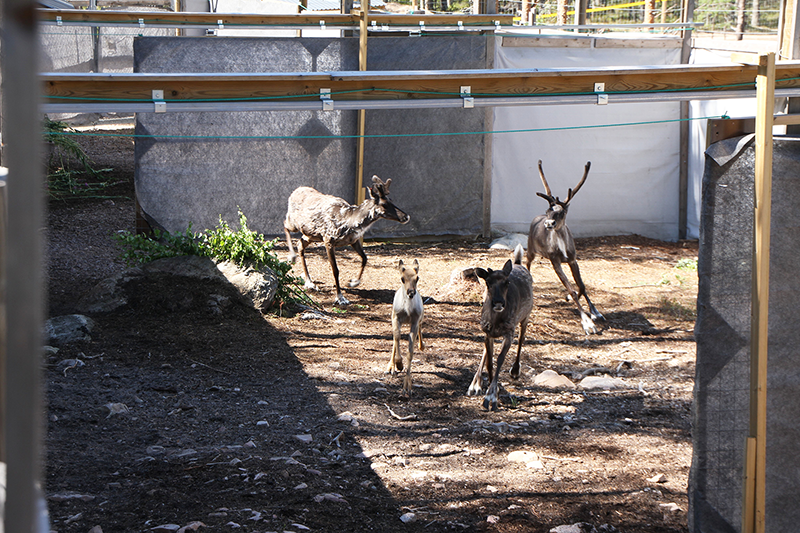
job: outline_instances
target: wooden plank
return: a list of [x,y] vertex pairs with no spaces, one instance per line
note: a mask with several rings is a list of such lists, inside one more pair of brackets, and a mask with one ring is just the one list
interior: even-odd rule
[[750,436],[755,438],[755,463],[753,493],[753,501],[745,504],[752,506],[743,513],[752,516],[754,533],[764,533],[765,522],[766,416],[768,333],[770,238],[772,166],[773,155],[772,136],[775,78],[775,53],[760,55],[757,83],[756,147],[755,160],[753,278],[751,332],[751,365]]
[[[360,23],[356,14],[326,13],[309,14],[311,13],[270,15],[237,13],[210,13],[146,11],[86,10],[63,10],[37,9],[37,14],[40,22],[58,23],[59,18],[62,24],[74,23],[139,24],[140,19],[147,25],[161,25],[166,26],[187,24],[217,26],[220,19],[225,26],[296,26],[319,27],[321,21],[330,26],[345,25],[356,26]],[[494,30],[496,21],[503,25],[508,26],[513,24],[513,15],[428,14],[371,14],[370,18],[379,25],[419,27],[420,22],[424,22],[425,26],[457,26],[460,21],[464,27],[485,27],[484,30]]]
[[609,49],[609,48],[632,49],[678,49],[682,47],[682,38],[673,37],[666,37],[664,38],[640,39],[619,39],[597,38],[594,44],[595,48]]
[[[705,90],[740,90],[752,87],[757,71],[756,66],[732,64],[715,66],[696,65],[587,69],[395,71],[232,74],[217,73],[196,74],[135,74],[43,73],[40,77],[45,98],[50,103],[62,102],[66,99],[73,103],[121,99],[150,101],[153,89],[164,90],[165,101],[211,99],[291,97],[297,100],[316,100],[321,88],[330,88],[336,100],[369,100],[433,98],[451,98],[459,96],[462,85],[471,85],[473,95],[482,97],[501,96],[535,96],[582,93],[593,94],[595,82],[604,82],[606,93],[614,93]],[[780,88],[800,88],[800,62],[781,62],[777,68]]]
[[[363,184],[365,149],[365,131],[366,111],[360,108],[357,115],[357,132],[358,136],[357,143],[355,187],[355,203],[358,205],[364,201],[365,197],[365,193]],[[368,32],[369,16],[369,10],[362,10],[358,12],[360,21],[359,44],[359,71],[367,71]],[[363,244],[363,236],[361,240]]]
[[591,48],[594,39],[587,37],[516,37],[502,36],[502,47],[526,47],[549,48]]

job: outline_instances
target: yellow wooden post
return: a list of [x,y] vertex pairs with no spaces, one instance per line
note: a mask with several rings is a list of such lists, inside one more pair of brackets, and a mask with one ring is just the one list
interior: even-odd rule
[[731,57],[732,61],[758,65],[758,72],[756,81],[757,99],[755,163],[754,215],[752,284],[750,421],[746,452],[744,503],[742,522],[742,533],[763,533],[765,529],[765,482],[766,454],[768,323],[771,195],[773,148],[772,132],[775,83],[775,53],[757,56],[736,54]]
[[[364,201],[365,197],[363,185],[364,159],[365,141],[364,137],[365,133],[365,110],[361,108],[358,112],[357,123],[357,132],[358,136],[357,143],[356,189],[355,193],[356,205]],[[365,10],[363,6],[359,14],[360,23],[359,40],[359,71],[367,71],[367,44],[369,0],[364,0],[368,3]]]

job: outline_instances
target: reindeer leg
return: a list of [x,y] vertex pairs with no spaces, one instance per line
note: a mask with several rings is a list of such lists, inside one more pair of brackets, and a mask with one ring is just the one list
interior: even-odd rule
[[518,379],[520,374],[520,359],[522,346],[524,342],[526,331],[529,319],[528,317],[521,322],[520,327],[520,334],[519,336],[517,353],[515,361],[510,371],[510,374],[513,379]]
[[493,340],[487,335],[485,338],[483,355],[471,384],[468,389],[467,394],[469,396],[476,396],[481,394],[482,390],[481,386],[482,382],[482,374],[485,364],[489,372],[490,379],[491,381],[491,361],[493,349]]
[[331,267],[334,279],[337,296],[334,303],[340,306],[348,306],[350,303],[342,294],[339,281],[339,271],[335,257],[335,247],[331,241],[328,240],[324,242],[326,249],[329,263]]
[[574,279],[578,288],[578,297],[583,295],[588,305],[591,316],[593,320],[604,320],[603,314],[599,313],[590,300],[586,291],[586,289],[581,277],[579,267],[577,261],[571,261],[569,264]]
[[285,225],[285,232],[287,245],[289,250],[289,254],[287,258],[287,262],[292,263],[292,264],[296,262],[297,254],[294,249],[292,240],[291,235],[289,230]]
[[304,236],[298,241],[299,252],[303,269],[304,277],[305,281],[304,288],[308,290],[318,290],[318,288],[312,281],[308,271],[306,262],[305,253],[306,249],[312,242]]
[[569,281],[563,270],[561,262],[559,259],[551,259],[551,262],[556,273],[564,286],[575,303],[581,316],[581,323],[586,335],[593,334],[597,334],[598,332],[591,318],[583,309],[578,298],[578,295],[572,285]]
[[367,261],[367,257],[363,249],[362,243],[358,240],[351,245],[361,258],[361,265],[358,277],[350,280],[349,287],[353,288],[360,285],[361,280]]
[[507,353],[508,352],[513,340],[513,331],[504,337],[504,341],[500,352],[497,359],[497,369],[493,377],[490,377],[490,383],[486,395],[484,396],[483,405],[484,409],[490,409],[495,412],[498,408],[498,399],[499,387],[498,382],[501,368]]
[[411,368],[414,352],[414,347],[416,342],[419,329],[419,322],[412,319],[408,339],[408,353],[406,359],[406,374],[403,389],[406,394],[410,397],[412,394],[412,387]]
[[387,369],[387,373],[393,374],[403,369],[402,359],[400,353],[401,323],[395,312],[393,310],[392,317],[393,339],[393,346],[389,363]]

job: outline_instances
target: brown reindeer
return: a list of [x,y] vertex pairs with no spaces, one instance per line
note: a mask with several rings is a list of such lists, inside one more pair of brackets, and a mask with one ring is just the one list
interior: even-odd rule
[[351,245],[361,258],[361,265],[358,277],[349,281],[349,287],[359,286],[367,261],[360,239],[372,224],[382,218],[397,221],[403,224],[407,223],[410,217],[394,205],[388,198],[391,179],[387,179],[385,183],[377,176],[372,176],[372,187],[367,189],[372,195],[357,207],[340,198],[321,193],[310,187],[299,187],[290,195],[284,225],[289,254],[288,261],[293,263],[297,256],[292,244],[291,233],[299,231],[302,235],[298,242],[298,247],[303,269],[306,289],[317,290],[308,272],[305,257],[305,250],[313,242],[322,242],[326,248],[328,260],[332,270],[337,294],[335,305],[349,305],[349,301],[342,295],[339,279],[339,272],[335,257],[335,247]]
[[397,267],[401,275],[401,285],[397,290],[394,296],[392,313],[393,345],[387,371],[392,374],[402,371],[404,366],[400,351],[401,329],[402,324],[406,323],[410,325],[408,340],[408,351],[405,364],[405,374],[403,384],[403,393],[411,397],[412,392],[411,365],[414,354],[414,345],[418,345],[420,351],[424,351],[424,345],[421,328],[424,311],[422,299],[417,289],[419,266],[418,262],[415,258],[412,267],[406,267],[401,259]]
[[[521,265],[523,252],[522,245],[517,245],[513,255],[513,259],[506,262],[502,270],[476,268],[475,273],[485,281],[486,288],[480,323],[485,336],[482,358],[467,393],[470,396],[482,393],[481,382],[484,365],[488,374],[489,384],[483,403],[484,409],[497,410],[499,390],[498,378],[507,353],[512,345],[514,333],[518,324],[520,329],[516,359],[510,371],[512,378],[517,379],[520,373],[520,354],[533,304],[532,279],[528,270]],[[493,374],[492,365],[494,338],[503,338],[503,344],[497,359],[497,369]]]
[[[537,195],[548,201],[549,207],[545,214],[537,216],[531,223],[528,239],[527,260],[526,266],[530,270],[530,265],[536,254],[549,259],[557,275],[577,307],[585,334],[598,333],[593,321],[604,319],[589,299],[577,262],[577,254],[574,239],[566,223],[566,218],[569,204],[584,183],[590,170],[591,162],[586,162],[584,175],[574,189],[569,189],[566,201],[560,201],[558,197],[553,197],[542,169],[542,160],[538,162],[539,173],[546,192],[545,194],[537,192]],[[578,290],[574,288],[563,271],[562,262],[568,263]],[[582,295],[586,300],[591,316],[585,312],[579,300]]]

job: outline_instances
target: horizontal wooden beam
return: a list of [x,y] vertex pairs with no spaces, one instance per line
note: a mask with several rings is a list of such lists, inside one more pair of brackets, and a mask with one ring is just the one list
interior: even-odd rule
[[[320,98],[321,89],[330,89],[332,98],[337,101],[458,98],[462,87],[469,86],[472,97],[507,97],[593,94],[597,83],[604,84],[603,92],[610,94],[709,91],[740,91],[754,88],[757,66],[732,64],[714,66],[702,65],[658,66],[625,68],[573,69],[406,71],[364,71],[235,74],[217,73],[166,74],[70,73],[44,73],[40,75],[45,103],[80,103],[153,101],[153,90],[163,91],[163,101],[227,100],[231,99],[312,101]],[[800,62],[779,62],[777,68],[777,89],[800,88]]]
[[[40,22],[53,24],[112,25],[137,25],[171,27],[178,27],[188,25],[215,27],[221,24],[235,28],[240,26],[269,28],[279,26],[319,28],[322,22],[327,26],[348,26],[359,27],[359,14],[321,13],[314,13],[267,15],[235,13],[206,13],[139,11],[91,10],[65,10],[37,9]],[[448,26],[457,27],[460,21],[464,28],[482,27],[486,30],[493,31],[496,23],[507,26],[513,25],[513,15],[494,14],[490,15],[451,14],[414,14],[404,15],[370,12],[370,21],[374,20],[378,26],[419,28],[421,22],[426,27]]]

